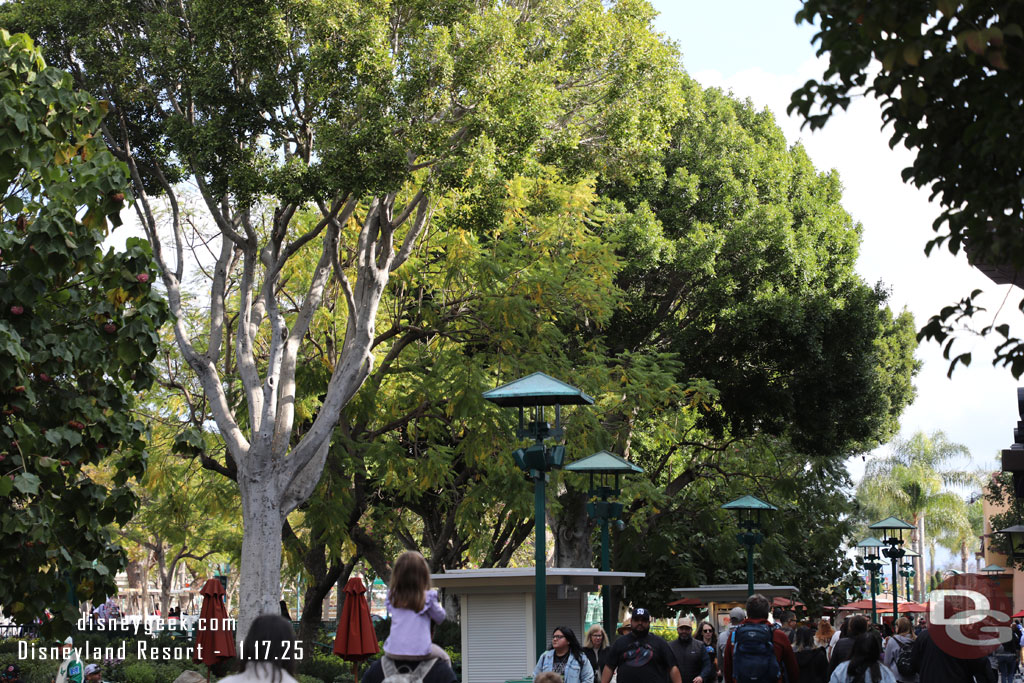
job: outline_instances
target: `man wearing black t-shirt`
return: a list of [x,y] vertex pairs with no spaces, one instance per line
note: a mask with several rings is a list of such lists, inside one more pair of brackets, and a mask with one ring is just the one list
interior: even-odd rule
[[650,634],[650,616],[646,609],[638,608],[633,611],[631,622],[631,633],[619,637],[612,645],[608,652],[600,683],[610,683],[613,672],[617,670],[617,683],[682,683],[679,671],[669,645],[660,637]]

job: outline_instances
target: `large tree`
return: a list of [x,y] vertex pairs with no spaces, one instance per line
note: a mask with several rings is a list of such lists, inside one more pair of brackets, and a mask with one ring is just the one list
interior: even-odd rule
[[[1024,214],[1024,197],[1019,150],[1024,139],[1024,114],[1020,106],[1024,85],[1019,75],[1024,63],[1024,6],[1012,0],[969,2],[962,0],[927,0],[895,3],[878,0],[805,0],[796,20],[817,25],[818,55],[827,55],[828,66],[821,78],[811,80],[793,94],[789,111],[797,111],[812,129],[823,127],[837,109],[845,109],[855,97],[870,96],[881,101],[883,123],[892,126],[891,147],[901,143],[915,154],[913,163],[903,173],[904,180],[929,189],[943,209],[932,225],[939,235],[928,243],[926,251],[944,244],[953,254],[965,248],[972,263],[1000,267],[1011,276],[1024,270],[1024,234],[1019,227]],[[947,343],[945,354],[952,358],[950,373],[958,362],[970,363],[971,352],[952,354],[951,344],[971,316],[982,311],[977,290],[958,303],[945,308],[922,329],[920,335]],[[994,361],[1008,365],[1016,378],[1024,372],[1024,342],[1010,334],[1009,326],[988,324],[976,332],[1003,336]]]
[[[378,306],[391,275],[407,261],[428,225],[440,191],[461,185],[468,174],[484,165],[513,170],[525,154],[534,152],[584,168],[597,160],[623,168],[642,162],[663,136],[658,114],[644,103],[663,86],[649,77],[651,57],[661,46],[649,28],[653,12],[640,0],[560,2],[397,1],[386,4],[284,1],[239,5],[212,0],[145,3],[25,0],[3,6],[2,21],[35,34],[51,55],[114,106],[103,137],[130,169],[139,218],[152,243],[175,322],[175,335],[186,361],[198,376],[227,452],[218,469],[238,482],[244,525],[240,638],[256,614],[276,611],[280,588],[281,529],[287,515],[310,496],[320,478],[339,415],[373,369]],[[219,228],[207,330],[190,330],[182,309],[186,233],[177,183],[186,178],[199,189],[207,221]],[[314,317],[334,295],[345,297],[344,338],[325,386],[317,387],[314,413],[301,438],[296,438],[297,361]],[[315,254],[315,266],[288,283],[302,294],[292,301],[279,298],[289,260],[305,249]],[[169,206],[169,239],[164,242],[156,206]],[[232,382],[223,370],[226,361],[238,367],[239,382]]]
[[[623,266],[616,280],[625,297],[606,329],[569,331],[581,340],[570,348],[602,344],[615,364],[630,369],[613,375],[622,377],[621,390],[599,415],[605,446],[642,464],[649,476],[631,490],[634,530],[625,534],[621,568],[657,567],[661,576],[704,581],[724,574],[701,549],[717,547],[709,538],[733,545],[722,526],[728,518],[699,509],[752,490],[792,511],[806,528],[817,528],[823,512],[807,499],[826,495],[801,475],[805,470],[820,473],[831,492],[848,484],[843,462],[884,442],[897,430],[899,415],[913,397],[913,323],[908,313],[895,315],[887,308],[884,288],[868,286],[854,271],[861,229],[842,208],[838,174],[817,172],[800,145],[789,147],[770,114],[684,79],[685,106],[661,161],[663,169],[643,183],[623,184],[610,179],[598,186],[629,218],[608,223],[598,232],[615,245]],[[582,482],[567,480],[558,525],[571,530],[585,527]],[[800,588],[819,594],[848,572],[837,555],[816,558],[817,581],[810,572]],[[779,568],[800,567],[783,557],[808,558],[799,533],[792,529],[776,556]],[[826,517],[837,530],[849,505],[840,495]],[[664,591],[630,585],[650,602],[669,595]],[[576,565],[591,558],[585,543],[565,560]],[[842,533],[830,538],[837,548]]]
[[[101,601],[115,592],[114,574],[125,567],[125,556],[106,525],[128,521],[138,502],[127,483],[145,470],[144,425],[133,411],[137,393],[151,385],[158,328],[166,318],[166,308],[151,286],[156,271],[148,245],[131,238],[124,251],[100,251],[110,224],[117,225],[129,191],[128,169],[108,152],[98,132],[107,106],[74,87],[70,75],[46,64],[29,37],[0,31],[0,186],[4,189],[0,206],[0,466],[0,599],[5,614],[27,624],[48,608],[54,619],[43,621],[44,634],[65,634],[78,618],[78,600]],[[107,481],[98,476],[95,466],[106,457],[116,461],[116,474]]]

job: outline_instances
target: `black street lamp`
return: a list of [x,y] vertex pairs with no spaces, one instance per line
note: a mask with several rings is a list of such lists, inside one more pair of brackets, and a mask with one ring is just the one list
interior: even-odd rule
[[[617,520],[620,530],[625,527],[621,519],[623,504],[609,500],[621,494],[620,477],[626,474],[641,474],[645,471],[638,466],[616,455],[606,451],[601,451],[564,467],[564,471],[590,474],[590,483],[589,496],[591,500],[586,505],[588,516],[601,522],[601,571],[606,572],[610,571],[610,546],[609,523]],[[610,585],[602,585],[603,611],[603,626],[608,634],[614,630],[615,623],[611,615]],[[595,474],[599,478],[595,484]],[[608,479],[614,477],[613,482]]]
[[870,529],[879,531],[883,533],[882,543],[887,547],[882,550],[882,554],[891,560],[892,566],[892,589],[894,621],[899,618],[898,603],[899,563],[906,551],[902,548],[904,541],[902,535],[904,531],[913,530],[915,527],[894,517],[890,517],[869,526]]
[[905,550],[904,561],[901,565],[900,575],[906,578],[906,591],[907,599],[911,601],[912,592],[911,587],[911,583],[916,574],[914,567],[913,558],[921,556],[913,550]]
[[[527,473],[534,483],[535,495],[535,594],[536,653],[542,653],[547,649],[546,616],[546,514],[545,487],[549,471],[562,468],[565,452],[565,445],[545,446],[545,439],[562,440],[564,433],[561,423],[561,405],[591,405],[595,401],[580,390],[540,372],[535,373],[483,393],[483,398],[499,406],[518,408],[518,426],[516,434],[519,439],[531,439],[535,442],[524,449],[520,448],[513,453],[517,466]],[[554,407],[554,426],[547,423],[545,413],[545,407]],[[530,408],[530,421],[526,421],[525,408]]]
[[1019,561],[1024,560],[1024,525],[1015,525],[999,531],[996,533],[1005,534],[1009,537],[1010,545],[1010,551],[1009,556],[1013,559]]
[[877,623],[877,574],[881,571],[883,565],[879,560],[879,549],[885,545],[880,541],[872,537],[864,540],[856,545],[863,552],[863,566],[870,572],[870,586],[872,606],[872,623]]
[[778,508],[753,496],[748,495],[732,501],[721,506],[722,509],[733,510],[737,512],[739,526],[746,531],[739,532],[736,537],[739,543],[747,547],[747,563],[748,597],[754,593],[753,564],[753,547],[765,540],[761,532],[764,528],[762,521],[762,514],[771,511],[776,511]]

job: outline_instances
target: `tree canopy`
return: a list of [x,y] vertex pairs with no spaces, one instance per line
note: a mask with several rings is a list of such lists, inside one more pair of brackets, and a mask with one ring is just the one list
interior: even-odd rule
[[[257,614],[276,610],[280,581],[281,526],[287,515],[310,496],[321,476],[337,419],[372,370],[379,301],[392,274],[406,263],[428,226],[440,194],[481,173],[509,176],[529,154],[582,172],[596,166],[625,177],[643,172],[667,135],[664,108],[668,51],[650,29],[653,11],[641,0],[559,2],[402,1],[388,4],[284,1],[238,6],[212,0],[153,5],[77,0],[26,0],[3,6],[2,22],[35,34],[55,60],[114,106],[103,137],[130,169],[139,217],[154,248],[183,356],[198,377],[227,452],[220,469],[239,484],[244,524],[240,637]],[[207,328],[199,334],[188,328],[181,306],[185,256],[179,180],[197,185],[205,216],[219,230]],[[346,303],[343,341],[325,385],[314,387],[309,428],[297,429],[298,354],[325,300],[338,294]],[[289,302],[277,298],[290,259],[305,249],[315,254],[315,266],[291,282],[301,294]],[[156,201],[170,206],[170,238],[162,242]]]
[[[805,544],[808,529],[833,550],[841,543],[851,507],[841,489],[849,484],[844,460],[888,440],[897,429],[899,415],[913,397],[913,322],[908,313],[893,315],[885,305],[885,289],[867,285],[854,271],[861,229],[842,208],[838,174],[817,172],[800,146],[789,147],[770,114],[684,78],[685,105],[661,160],[662,170],[643,184],[628,185],[609,179],[597,186],[628,218],[606,223],[599,233],[616,246],[622,265],[616,281],[623,299],[607,327],[580,332],[579,349],[593,343],[608,350],[609,365],[629,368],[616,392],[611,386],[595,444],[626,455],[648,470],[646,480],[630,486],[632,527],[618,538],[617,569],[648,570],[648,579],[627,589],[650,605],[666,602],[671,583],[742,580],[743,562],[722,561],[715,549],[735,547],[732,521],[718,505],[751,492],[787,510],[773,526],[779,533],[764,549],[766,571],[799,578],[802,593],[819,605],[830,587],[848,575],[850,564]],[[565,527],[585,526],[578,485],[567,481]]]
[[[98,132],[107,106],[74,86],[70,75],[46,64],[30,37],[0,30],[0,181],[3,190],[0,238],[0,495],[0,572],[5,578],[0,587],[0,602],[6,615],[26,624],[50,608],[54,618],[42,624],[46,635],[65,634],[79,617],[76,599],[101,601],[115,592],[114,574],[125,566],[125,556],[106,525],[128,522],[136,508],[136,499],[127,484],[145,470],[144,425],[133,412],[137,393],[149,387],[153,378],[151,363],[157,349],[157,330],[166,318],[166,308],[152,287],[156,272],[147,243],[130,238],[124,251],[103,253],[99,248],[129,197],[128,169],[108,152]],[[102,482],[94,469],[101,460],[114,459],[116,475]]]
[[[854,98],[868,95],[881,101],[883,123],[892,127],[891,147],[901,143],[915,153],[913,164],[902,172],[905,181],[928,188],[943,208],[933,225],[938,235],[928,243],[926,251],[943,244],[954,254],[965,248],[970,262],[1024,272],[1024,237],[1019,227],[1024,214],[1020,149],[1024,127],[1021,105],[1024,87],[1018,75],[1024,63],[1024,7],[1012,1],[980,3],[949,0],[898,3],[832,0],[805,0],[796,20],[818,25],[818,54],[828,56],[828,66],[821,78],[811,80],[793,94],[789,112],[797,111],[812,129],[822,127],[837,109],[846,109]],[[922,328],[921,336],[945,343],[951,373],[957,362],[970,363],[970,351],[953,355],[951,345],[970,317],[984,310],[978,302],[981,292],[973,292],[962,301],[945,308]],[[1011,335],[1008,324],[990,324],[975,331],[983,335],[996,333],[1004,339],[996,351],[995,362],[1008,365],[1016,378],[1024,372],[1024,343]]]

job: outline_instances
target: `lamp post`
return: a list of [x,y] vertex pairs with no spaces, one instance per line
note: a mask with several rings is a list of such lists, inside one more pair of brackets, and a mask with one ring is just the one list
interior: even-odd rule
[[872,537],[858,543],[857,547],[860,548],[863,554],[863,566],[870,572],[870,585],[872,608],[872,624],[877,623],[877,575],[883,566],[879,560],[879,550],[884,544],[877,539]]
[[764,538],[762,534],[762,514],[770,511],[774,511],[778,508],[753,496],[747,495],[722,505],[721,509],[732,510],[736,511],[738,516],[738,525],[745,530],[738,533],[736,537],[739,543],[747,547],[747,563],[748,597],[754,593],[753,564],[753,550],[755,545],[763,542]]
[[892,588],[894,621],[899,618],[898,601],[899,567],[900,561],[906,552],[902,547],[904,543],[902,536],[904,531],[913,530],[915,527],[894,517],[890,517],[869,526],[869,529],[880,531],[883,535],[882,542],[887,547],[882,550],[882,554],[891,560],[892,566]]
[[901,565],[900,575],[906,578],[906,591],[907,599],[911,600],[912,593],[911,584],[912,580],[916,574],[914,567],[913,558],[921,556],[913,550],[905,550],[904,559]]
[[[624,527],[621,517],[623,507],[621,503],[610,502],[610,498],[621,495],[620,476],[627,474],[641,474],[645,471],[638,466],[616,455],[606,451],[601,451],[564,467],[564,471],[590,474],[589,501],[586,506],[588,516],[601,522],[601,572],[610,572],[610,546],[609,523],[617,520],[620,530]],[[603,625],[607,633],[614,630],[615,623],[612,618],[610,592],[610,586],[603,584],[601,590],[603,602]],[[614,476],[613,482],[608,480]],[[598,478],[595,483],[595,474]]]
[[[578,389],[540,372],[532,374],[483,393],[483,398],[499,406],[518,408],[518,425],[516,436],[520,439],[531,439],[535,442],[524,449],[520,448],[513,453],[517,466],[529,475],[534,484],[535,522],[535,607],[537,656],[546,650],[546,566],[545,487],[549,471],[562,468],[565,452],[565,445],[545,445],[546,440],[561,440],[564,434],[561,423],[561,405],[592,405],[593,399]],[[546,407],[554,407],[554,426],[547,423],[545,412]],[[525,411],[530,408],[530,421],[526,421]]]
[[1008,535],[1010,546],[1010,551],[1008,555],[1011,559],[1019,561],[1024,560],[1024,525],[1016,525],[998,531],[997,533]]

